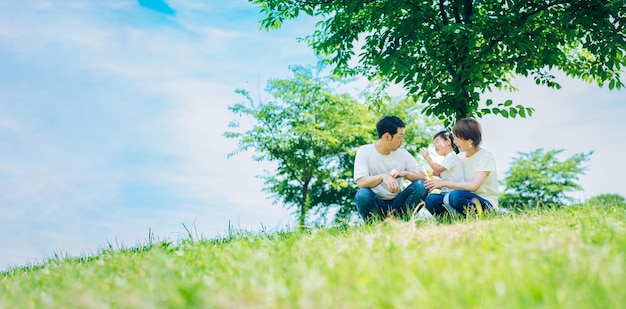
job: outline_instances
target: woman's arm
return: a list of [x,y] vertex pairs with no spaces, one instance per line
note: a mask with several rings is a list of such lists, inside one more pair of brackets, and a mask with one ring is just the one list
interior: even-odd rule
[[459,190],[464,190],[474,192],[479,188],[490,173],[490,171],[476,171],[471,181],[467,182],[456,182],[446,181],[438,179],[426,180],[425,185],[428,190],[439,189],[446,187],[450,189]]

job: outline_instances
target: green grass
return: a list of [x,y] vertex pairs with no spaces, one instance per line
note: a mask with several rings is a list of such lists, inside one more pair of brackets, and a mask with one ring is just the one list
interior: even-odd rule
[[247,233],[211,240],[191,238],[178,244],[163,241],[136,248],[103,251],[95,256],[51,260],[44,264],[11,269],[0,275],[0,308],[622,308],[626,302],[625,256],[626,252],[626,208],[613,206],[600,207],[577,207],[519,213],[507,216],[487,216],[482,220],[465,220],[449,223],[389,220],[377,224],[296,232]]

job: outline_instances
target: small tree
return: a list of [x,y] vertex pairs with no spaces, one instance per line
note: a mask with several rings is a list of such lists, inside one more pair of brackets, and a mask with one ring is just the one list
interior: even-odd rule
[[576,182],[579,176],[587,169],[580,164],[588,161],[593,152],[576,154],[564,161],[560,161],[557,157],[563,150],[553,150],[545,151],[541,148],[528,153],[518,153],[521,155],[514,159],[510,169],[506,174],[504,181],[506,188],[499,200],[500,204],[504,207],[515,208],[537,207],[544,206],[550,207],[568,204],[572,200],[565,194],[582,188]]
[[587,204],[593,206],[599,206],[606,207],[615,206],[619,206],[623,207],[626,206],[626,200],[622,195],[616,194],[605,193],[593,197],[587,200]]
[[[331,205],[342,205],[353,202],[348,197],[353,189],[350,170],[346,170],[346,166],[354,155],[353,148],[369,141],[372,116],[366,107],[347,94],[336,94],[331,86],[333,82],[330,78],[319,77],[319,71],[314,75],[312,69],[299,66],[291,67],[295,77],[288,79],[275,79],[269,81],[265,90],[277,101],[255,103],[246,90],[236,90],[249,101],[233,105],[228,108],[238,116],[251,116],[257,123],[246,132],[226,131],[225,137],[239,140],[238,147],[229,156],[251,149],[256,151],[253,160],[277,162],[276,171],[267,171],[263,177],[265,185],[264,191],[271,193],[288,208],[296,208],[297,221],[300,226],[305,226],[308,210]],[[235,129],[240,127],[239,121],[232,121],[228,127]]]

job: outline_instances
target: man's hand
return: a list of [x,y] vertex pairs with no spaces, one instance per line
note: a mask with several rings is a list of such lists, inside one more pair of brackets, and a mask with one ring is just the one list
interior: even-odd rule
[[398,171],[394,169],[392,169],[389,173],[389,175],[393,177],[394,179],[401,178],[405,177],[406,175],[406,171]]
[[391,170],[388,174],[384,174],[383,177],[383,182],[387,187],[390,193],[399,193],[401,190],[400,186],[396,180],[396,175],[400,173],[395,170]]

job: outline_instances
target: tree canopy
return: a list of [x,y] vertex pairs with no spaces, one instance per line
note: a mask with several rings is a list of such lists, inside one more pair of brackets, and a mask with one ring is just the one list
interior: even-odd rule
[[[514,76],[532,77],[539,84],[554,88],[561,88],[550,71],[559,70],[572,77],[618,89],[624,87],[619,75],[626,62],[626,6],[622,0],[345,0],[248,0],[260,6],[264,18],[260,21],[263,29],[279,29],[285,20],[297,18],[302,12],[320,19],[311,35],[304,38],[316,53],[333,65],[336,73],[362,75],[402,84],[407,91],[427,103],[424,113],[437,116],[449,125],[460,118],[496,114],[506,117],[527,116],[534,110],[509,101],[497,102],[486,100],[485,106],[479,106],[481,94],[495,89],[516,90],[511,81]],[[352,60],[360,50],[357,64]]]

